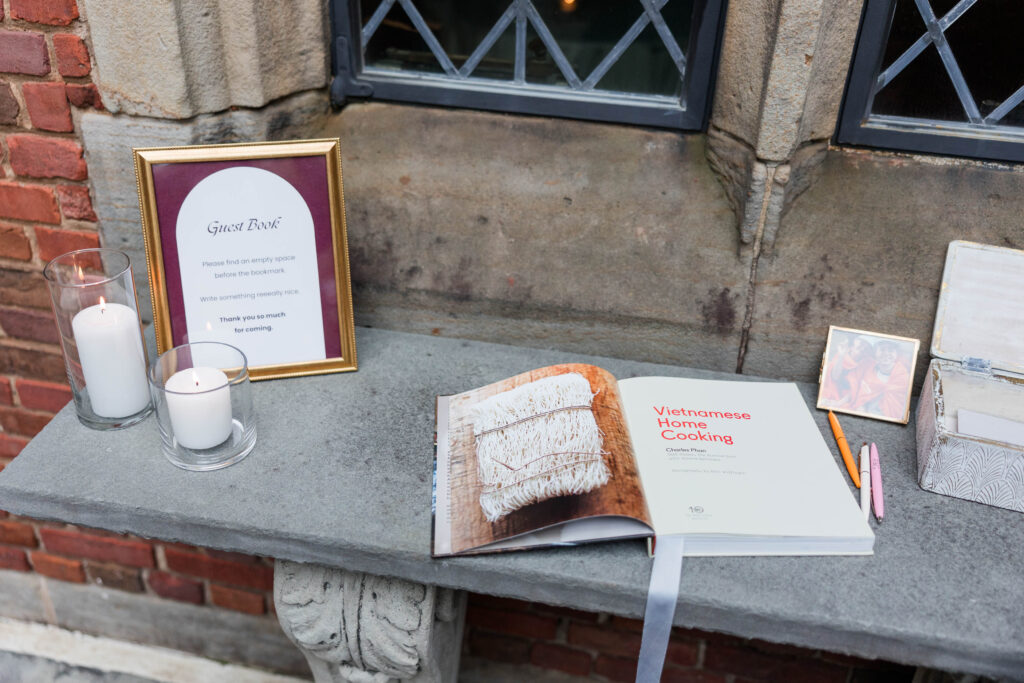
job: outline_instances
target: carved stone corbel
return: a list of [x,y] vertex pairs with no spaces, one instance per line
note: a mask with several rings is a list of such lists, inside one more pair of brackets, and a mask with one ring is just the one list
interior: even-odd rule
[[465,610],[465,593],[393,578],[281,560],[275,560],[274,599],[278,617],[285,633],[304,654],[318,683],[390,683],[394,681],[411,681],[417,683],[438,683],[456,680]]
[[741,243],[755,245],[754,251],[771,250],[782,219],[794,200],[815,181],[835,130],[864,0],[729,0],[711,118],[708,126],[707,157],[723,185],[736,215]]

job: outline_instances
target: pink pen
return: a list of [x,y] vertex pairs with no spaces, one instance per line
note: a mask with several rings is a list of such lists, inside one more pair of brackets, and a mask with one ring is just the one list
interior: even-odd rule
[[884,515],[884,505],[882,485],[879,455],[876,444],[872,443],[870,449],[870,471],[872,502],[875,516],[878,522],[881,523]]

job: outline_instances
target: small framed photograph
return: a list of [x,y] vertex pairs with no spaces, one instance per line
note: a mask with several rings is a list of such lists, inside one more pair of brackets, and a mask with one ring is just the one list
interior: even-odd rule
[[824,409],[904,424],[909,420],[911,390],[919,345],[919,340],[841,327],[830,326],[819,379],[820,386],[817,407]]
[[357,370],[339,139],[301,141],[134,149],[158,352],[186,343],[212,340],[236,346],[247,355],[252,380]]

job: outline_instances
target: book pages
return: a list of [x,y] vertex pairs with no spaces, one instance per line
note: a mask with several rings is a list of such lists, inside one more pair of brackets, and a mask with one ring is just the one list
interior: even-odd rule
[[871,552],[873,535],[795,384],[739,382],[652,377],[620,380],[623,404],[656,535],[686,534],[688,541],[687,554],[828,554],[832,552]]

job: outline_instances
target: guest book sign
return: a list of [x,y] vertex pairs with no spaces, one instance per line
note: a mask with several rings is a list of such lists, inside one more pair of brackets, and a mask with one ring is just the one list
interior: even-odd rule
[[246,353],[253,379],[279,377],[356,369],[355,349],[338,140],[135,150],[159,352],[187,342],[216,341],[231,344]]
[[259,168],[236,167],[217,171],[193,187],[180,208],[175,231],[184,298],[192,304],[186,308],[186,324],[190,341],[223,341],[243,349],[252,365],[320,360],[326,357],[322,311],[317,269],[314,227],[311,211],[295,188],[280,176]]

